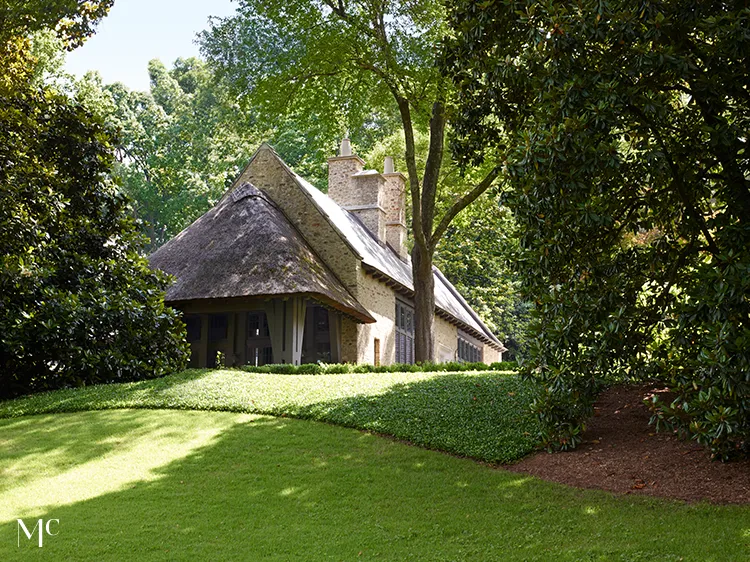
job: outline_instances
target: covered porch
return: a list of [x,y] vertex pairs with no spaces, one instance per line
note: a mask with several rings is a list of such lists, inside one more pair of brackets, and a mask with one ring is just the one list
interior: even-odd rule
[[236,303],[232,306],[223,306],[219,303],[191,303],[181,307],[187,327],[187,338],[191,349],[189,367],[214,367],[218,365],[217,357],[227,366],[276,364],[333,363],[341,362],[341,337],[342,313],[313,299],[300,296]]

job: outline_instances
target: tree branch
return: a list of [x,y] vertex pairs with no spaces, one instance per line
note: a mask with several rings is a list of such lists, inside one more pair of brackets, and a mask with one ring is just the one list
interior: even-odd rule
[[427,250],[427,242],[422,223],[422,218],[420,190],[420,183],[416,163],[414,134],[410,108],[408,100],[402,97],[394,90],[392,90],[398,106],[401,117],[405,138],[405,157],[410,186],[412,205],[412,228],[415,239],[415,243],[419,245],[422,250]]
[[646,116],[639,108],[632,104],[628,104],[627,108],[647,125],[661,147],[668,164],[672,173],[673,184],[689,215],[693,217],[698,227],[706,239],[708,245],[713,253],[719,254],[719,249],[714,240],[709,230],[702,213],[700,213],[689,196],[685,187],[680,170],[671,155],[671,153],[658,128]]
[[442,218],[438,226],[431,237],[432,243],[436,245],[445,233],[453,219],[464,209],[472,203],[483,193],[488,189],[499,175],[499,169],[496,167],[475,187],[452,205]]

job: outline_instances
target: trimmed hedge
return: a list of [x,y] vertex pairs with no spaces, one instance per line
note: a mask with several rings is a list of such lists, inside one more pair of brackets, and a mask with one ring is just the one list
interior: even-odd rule
[[300,374],[307,375],[330,374],[365,373],[428,372],[453,372],[476,371],[515,371],[518,367],[517,362],[507,361],[488,364],[477,362],[458,362],[405,364],[399,363],[388,365],[375,366],[367,364],[328,364],[322,363],[304,364],[297,366],[289,364],[271,364],[260,366],[245,366],[239,368],[243,371],[253,373],[284,374],[296,375]]

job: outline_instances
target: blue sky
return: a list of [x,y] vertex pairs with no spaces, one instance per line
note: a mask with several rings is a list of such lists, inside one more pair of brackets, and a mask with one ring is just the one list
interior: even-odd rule
[[168,66],[178,57],[199,56],[199,48],[194,42],[196,33],[206,28],[209,16],[227,16],[234,12],[236,5],[232,0],[116,0],[109,14],[98,26],[97,33],[81,47],[66,56],[66,71],[79,77],[89,70],[99,70],[105,83],[122,82],[132,89],[147,90],[149,85],[147,69],[148,61],[157,57]]

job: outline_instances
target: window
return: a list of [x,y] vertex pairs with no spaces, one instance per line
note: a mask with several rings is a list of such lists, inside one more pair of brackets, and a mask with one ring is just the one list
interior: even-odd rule
[[396,301],[396,363],[414,363],[414,309],[400,301]]
[[214,314],[209,316],[209,341],[214,342],[227,339],[228,327],[228,318],[226,314]]
[[247,313],[246,320],[245,363],[258,366],[272,363],[273,359],[269,328],[266,315],[261,310]]
[[374,366],[378,367],[379,365],[380,367],[380,341],[377,337],[374,340]]
[[458,339],[458,360],[461,362],[482,362],[482,349],[472,341],[470,341],[466,335],[460,332]]
[[184,320],[186,325],[187,337],[187,342],[195,342],[200,341],[201,337],[201,317],[198,315],[185,315]]

